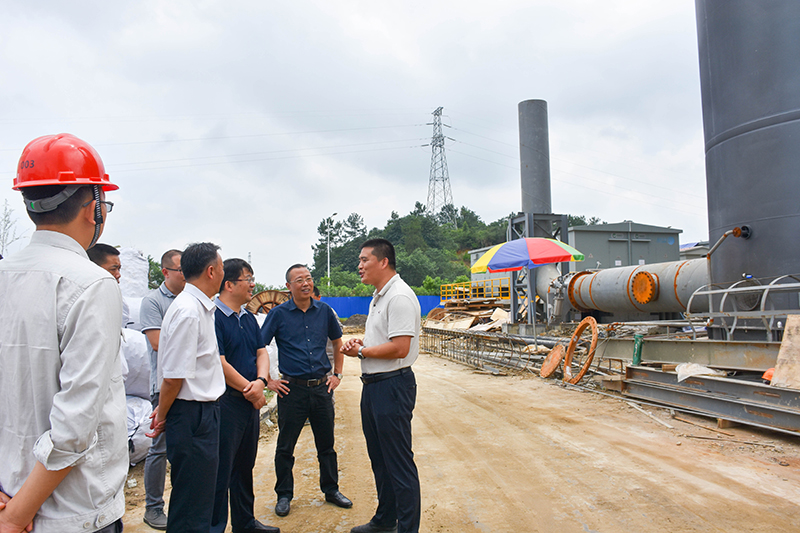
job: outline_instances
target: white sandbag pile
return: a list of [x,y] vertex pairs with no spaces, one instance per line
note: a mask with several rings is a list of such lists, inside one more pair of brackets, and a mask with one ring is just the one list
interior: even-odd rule
[[150,360],[145,336],[141,332],[128,328],[122,329],[123,337],[123,341],[121,345],[123,358],[127,364],[128,372],[124,382],[126,395],[146,399],[149,403],[150,395]]
[[145,435],[149,428],[152,409],[150,401],[136,396],[126,396],[127,410],[127,416],[128,438],[129,460],[132,466],[145,458],[151,443],[151,439]]
[[128,312],[128,318],[122,332],[121,354],[124,361],[123,368],[127,367],[127,373],[123,372],[126,395],[129,456],[130,464],[134,465],[144,459],[151,442],[150,438],[144,434],[149,431],[150,417],[152,410],[150,399],[150,362],[146,338],[140,330],[139,314],[142,298],[148,293],[148,276],[149,264],[147,258],[138,250],[131,248],[120,248],[121,274],[120,287]]

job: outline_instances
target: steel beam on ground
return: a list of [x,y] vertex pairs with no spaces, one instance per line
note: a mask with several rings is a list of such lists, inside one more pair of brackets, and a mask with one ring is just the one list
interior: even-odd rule
[[628,397],[655,401],[661,404],[682,409],[691,409],[712,417],[720,418],[746,424],[751,424],[780,430],[800,436],[800,410],[773,406],[765,403],[749,401],[717,393],[696,390],[686,387],[662,384],[654,382],[635,379],[626,379],[623,384],[623,394]]
[[[708,366],[736,370],[763,372],[775,366],[780,346],[780,342],[765,342],[702,340],[697,341],[674,339],[645,339],[642,348],[642,361],[649,362],[672,363],[692,362]],[[598,346],[595,358],[632,360],[633,351],[633,338],[606,338]]]
[[776,387],[756,382],[710,376],[692,376],[678,383],[678,374],[674,372],[665,372],[651,368],[636,366],[627,366],[626,379],[658,383],[662,385],[675,386],[693,390],[701,393],[706,392],[717,394],[725,397],[766,404],[780,408],[796,409],[800,414],[800,390]]

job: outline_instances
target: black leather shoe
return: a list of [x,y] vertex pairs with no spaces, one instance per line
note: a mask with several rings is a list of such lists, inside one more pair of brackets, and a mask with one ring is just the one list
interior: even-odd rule
[[337,491],[326,494],[325,497],[326,501],[334,504],[342,508],[351,508],[353,505],[352,501],[347,498],[340,491]]
[[234,533],[280,533],[280,529],[277,527],[266,525],[256,520],[254,525],[250,527],[238,530],[233,530]]
[[275,513],[279,516],[283,517],[288,515],[290,512],[290,498],[279,498],[279,499],[275,507]]
[[350,531],[350,533],[396,533],[397,529],[397,525],[389,526],[379,526],[370,522],[360,526],[353,527]]

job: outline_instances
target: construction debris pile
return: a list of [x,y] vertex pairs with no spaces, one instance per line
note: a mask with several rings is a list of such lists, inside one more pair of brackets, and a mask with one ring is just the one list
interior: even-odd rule
[[488,332],[493,331],[501,331],[502,324],[509,322],[509,313],[507,309],[508,304],[494,298],[465,298],[446,300],[444,308],[434,308],[427,316],[424,326],[436,329],[451,330],[462,330]]

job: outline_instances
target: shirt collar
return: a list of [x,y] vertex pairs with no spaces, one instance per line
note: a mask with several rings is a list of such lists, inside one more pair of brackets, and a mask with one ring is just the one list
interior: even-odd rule
[[213,301],[204,293],[198,288],[190,282],[186,282],[184,292],[188,291],[188,293],[194,297],[205,307],[207,311],[213,311],[216,307]]
[[76,253],[81,256],[88,259],[86,252],[78,242],[68,235],[58,232],[46,230],[36,230],[31,236],[30,243],[34,244],[51,246],[61,248]]
[[[217,296],[214,301],[214,303],[218,309],[222,311],[226,316],[231,316],[235,312],[228,306]],[[242,305],[238,313],[237,314],[240,318],[246,311],[245,305]]]
[[166,287],[165,282],[161,282],[163,283],[159,286],[159,290],[166,296],[170,298],[174,298],[176,295],[174,294]]
[[[293,310],[298,309],[298,308],[293,298],[291,298],[283,305],[287,305],[288,310]],[[312,298],[311,299],[311,303],[309,307],[309,309],[313,307],[317,308],[319,307],[319,303],[316,299]]]
[[396,273],[381,289],[380,291],[373,291],[373,297],[378,296],[383,296],[389,289],[393,284],[397,282],[400,278],[399,274]]

